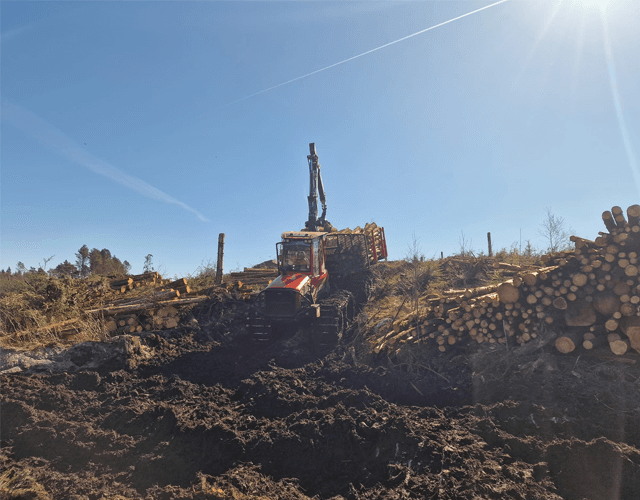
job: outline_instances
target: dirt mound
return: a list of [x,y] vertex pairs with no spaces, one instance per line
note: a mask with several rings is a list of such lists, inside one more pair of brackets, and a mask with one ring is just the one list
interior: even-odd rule
[[631,498],[640,486],[640,413],[637,409],[637,367],[565,358],[556,361],[552,376],[543,363],[528,371],[540,353],[517,359],[495,359],[496,353],[470,359],[452,359],[421,374],[402,372],[387,366],[369,366],[347,349],[317,360],[289,338],[267,347],[252,347],[195,329],[140,336],[138,351],[130,350],[134,362],[114,367],[106,356],[104,364],[76,363],[77,370],[59,373],[27,372],[0,375],[2,452],[1,498],[195,498],[354,498],[446,498],[578,499]]

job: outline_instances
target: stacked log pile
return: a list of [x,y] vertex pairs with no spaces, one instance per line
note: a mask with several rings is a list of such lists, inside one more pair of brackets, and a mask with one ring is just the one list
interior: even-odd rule
[[[165,305],[158,304],[155,308],[142,309],[133,313],[125,314],[120,313],[112,316],[108,316],[105,322],[105,326],[109,333],[114,334],[127,333],[131,334],[140,333],[144,331],[169,329],[177,327],[180,321],[180,306],[185,304],[176,303],[176,306],[167,304]],[[193,304],[193,301],[188,302]]]
[[164,290],[169,292],[173,291],[176,292],[176,297],[187,295],[191,293],[191,290],[187,283],[187,278],[181,278],[165,285],[164,286]]
[[348,228],[334,232],[337,234],[366,234],[367,238],[371,245],[371,255],[369,256],[372,264],[379,260],[387,258],[384,229],[377,226],[375,222],[365,224],[364,228],[359,226],[352,230]]
[[417,314],[410,314],[380,328],[371,339],[375,352],[386,352],[392,357],[416,344],[431,345],[442,352],[473,343],[498,343],[510,345],[525,344],[550,329],[558,333],[554,344],[560,353],[569,353],[579,349],[591,349],[606,344],[615,355],[625,354],[630,348],[640,351],[640,205],[633,205],[627,209],[627,219],[619,206],[602,214],[607,232],[603,232],[593,241],[573,236],[575,250],[546,256],[543,260],[546,267],[519,272],[510,279],[498,284],[464,290],[451,290],[426,300],[426,308]]
[[111,334],[130,333],[140,333],[144,331],[169,329],[177,327],[179,323],[182,309],[207,299],[207,297],[194,294],[189,286],[186,277],[170,282],[164,279],[157,273],[147,273],[143,275],[131,276],[135,283],[142,283],[146,285],[154,285],[156,290],[151,294],[145,294],[135,298],[115,302],[107,306],[83,311],[85,314],[103,317],[104,326]]
[[242,292],[251,293],[261,290],[269,285],[279,274],[278,269],[264,268],[248,268],[244,267],[244,272],[234,272],[230,273],[231,278],[230,283],[233,288]]
[[80,333],[86,326],[88,321],[98,325],[111,335],[139,333],[144,331],[168,329],[177,327],[184,310],[209,298],[193,293],[184,277],[169,283],[157,273],[146,273],[110,281],[110,288],[118,293],[123,293],[121,287],[127,291],[143,287],[153,287],[153,290],[143,290],[135,297],[113,300],[108,294],[91,298],[92,308],[82,310],[82,316],[43,326],[35,334],[54,333],[63,338],[68,338]]
[[[153,287],[153,300],[166,300],[190,294],[192,291],[187,282],[187,278],[181,278],[172,282],[163,279],[157,272],[152,273],[147,273],[140,275],[135,275],[122,279],[114,280],[110,281],[110,288],[121,293],[125,293],[143,287]],[[116,303],[126,303],[133,299],[126,298]]]
[[161,285],[164,283],[160,274],[156,272],[150,272],[137,275],[131,275],[124,278],[112,280],[109,283],[112,290],[117,290],[121,293],[126,293],[126,292],[142,286],[155,285]]

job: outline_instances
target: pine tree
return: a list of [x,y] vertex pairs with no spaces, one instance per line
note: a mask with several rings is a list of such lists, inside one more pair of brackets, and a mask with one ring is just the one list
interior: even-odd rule
[[76,266],[78,270],[81,277],[86,277],[89,273],[89,268],[88,264],[89,260],[89,250],[87,245],[85,243],[79,250],[76,254]]

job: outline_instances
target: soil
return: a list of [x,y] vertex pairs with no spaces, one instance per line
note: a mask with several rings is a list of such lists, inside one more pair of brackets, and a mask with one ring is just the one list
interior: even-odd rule
[[229,499],[388,499],[632,499],[640,492],[640,365],[633,356],[613,360],[598,352],[589,356],[557,355],[547,344],[524,351],[487,348],[478,353],[460,352],[446,357],[432,352],[414,372],[400,370],[367,352],[357,339],[330,352],[311,352],[301,335],[260,346],[231,331],[213,331],[200,321],[201,326],[145,334],[109,344],[119,356],[103,355],[108,345],[99,343],[105,363],[97,363],[88,342],[55,364],[17,365],[0,375],[2,462],[0,481],[0,499],[61,499],[198,498]]

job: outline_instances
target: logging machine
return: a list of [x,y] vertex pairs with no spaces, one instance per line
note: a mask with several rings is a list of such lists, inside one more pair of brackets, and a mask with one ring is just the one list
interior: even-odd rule
[[[326,219],[327,204],[315,144],[310,143],[308,161],[310,179],[308,200],[309,214],[303,230],[284,232],[276,247],[279,276],[260,293],[248,318],[248,325],[256,340],[261,342],[273,339],[288,331],[295,331],[300,326],[308,327],[314,345],[331,347],[337,343],[353,318],[357,301],[363,299],[362,286],[367,279],[363,279],[370,266],[387,257],[387,252],[384,229],[374,223],[366,225],[364,229],[338,231]],[[322,214],[318,218],[318,194],[322,207]]]

